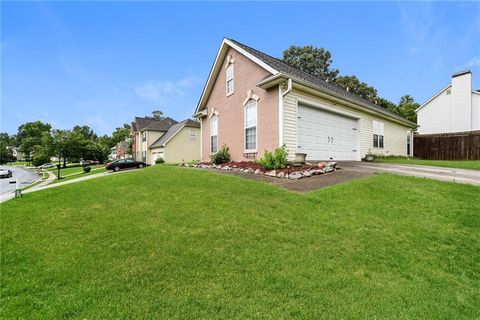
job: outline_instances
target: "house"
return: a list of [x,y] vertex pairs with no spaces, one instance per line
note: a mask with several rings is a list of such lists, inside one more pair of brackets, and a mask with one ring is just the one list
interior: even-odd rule
[[463,71],[452,75],[452,81],[417,109],[418,133],[423,134],[451,133],[456,132],[463,132],[480,130],[480,90],[472,90],[472,73],[469,71]]
[[289,65],[284,62],[234,40],[225,38],[222,43],[218,52],[196,109],[194,116],[201,120],[201,148],[202,160],[206,161],[225,143],[230,149],[232,160],[237,161],[259,159],[265,150],[273,150],[279,146],[285,145],[288,151],[288,157],[291,161],[297,153],[307,153],[307,160],[360,160],[370,151],[377,154],[406,156],[412,153],[413,130],[417,125],[337,86]]
[[126,140],[120,142],[110,149],[111,151],[109,157],[110,160],[124,159],[133,157],[129,154],[129,150],[130,139],[126,139]]
[[136,117],[134,122],[132,122],[132,154],[135,160],[139,161],[143,161],[149,164],[155,164],[156,160],[160,158],[167,162],[186,162],[200,159],[200,124],[192,120],[186,120],[178,122],[169,117],[158,120],[150,117]]
[[25,154],[22,152],[21,152],[19,147],[9,146],[7,146],[7,149],[10,149],[12,152],[13,157],[15,157],[16,161],[24,161],[25,159]]
[[199,122],[188,119],[174,125],[156,141],[150,146],[152,157],[152,164],[159,158],[161,158],[168,163],[179,163],[194,160],[200,160],[200,126]]

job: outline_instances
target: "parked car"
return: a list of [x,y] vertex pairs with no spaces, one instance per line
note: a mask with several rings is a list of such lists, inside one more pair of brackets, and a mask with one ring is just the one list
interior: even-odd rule
[[11,178],[12,176],[12,171],[7,169],[1,168],[0,169],[0,178]]
[[97,165],[101,163],[100,161],[96,160],[84,160],[79,164],[84,165]]
[[46,169],[56,167],[56,165],[52,163],[47,163],[43,164],[37,167],[39,169]]
[[120,159],[122,160],[117,160],[106,164],[106,169],[109,170],[118,171],[122,169],[135,168],[142,168],[147,166],[146,162],[131,160],[133,159]]

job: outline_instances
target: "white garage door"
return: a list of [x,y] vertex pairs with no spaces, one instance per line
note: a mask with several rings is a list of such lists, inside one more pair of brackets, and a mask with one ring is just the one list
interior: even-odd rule
[[357,160],[358,140],[357,120],[337,114],[302,105],[298,105],[298,153],[307,153],[307,160]]

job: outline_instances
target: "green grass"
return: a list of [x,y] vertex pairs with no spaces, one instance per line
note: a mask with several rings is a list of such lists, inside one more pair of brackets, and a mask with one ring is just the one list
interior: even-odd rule
[[386,157],[382,158],[375,158],[375,162],[392,163],[419,165],[435,166],[444,167],[454,168],[471,169],[480,170],[480,160],[427,160],[414,158],[398,157]]
[[88,173],[84,173],[82,168],[75,168],[78,170],[68,170],[71,169],[76,169],[74,168],[67,168],[65,173],[62,169],[61,174],[62,179],[58,180],[59,179],[55,179],[52,183],[57,183],[71,180],[94,174],[107,172],[108,170],[105,169],[104,166],[97,166],[95,167],[91,166],[92,170]]
[[480,317],[480,189],[476,187],[416,178],[382,174],[305,194],[294,193],[258,182],[208,171],[155,165],[149,168],[40,191],[1,204],[2,285],[0,289],[2,298],[1,318],[55,319],[62,318],[101,319],[354,319],[472,319]]

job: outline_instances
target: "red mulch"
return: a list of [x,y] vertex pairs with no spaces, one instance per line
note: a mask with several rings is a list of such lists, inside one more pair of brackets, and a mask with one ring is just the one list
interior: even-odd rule
[[[255,162],[251,161],[243,161],[239,162],[230,162],[219,165],[222,167],[228,166],[234,168],[246,169],[250,168],[254,170],[259,170],[262,172],[267,172],[271,170],[265,168],[259,164]],[[320,163],[319,165],[307,164],[303,164],[300,166],[286,165],[285,169],[275,169],[276,173],[283,172],[288,175],[293,172],[299,171],[319,169],[323,169],[326,165],[326,163]],[[200,163],[202,164],[211,165],[211,163]]]

